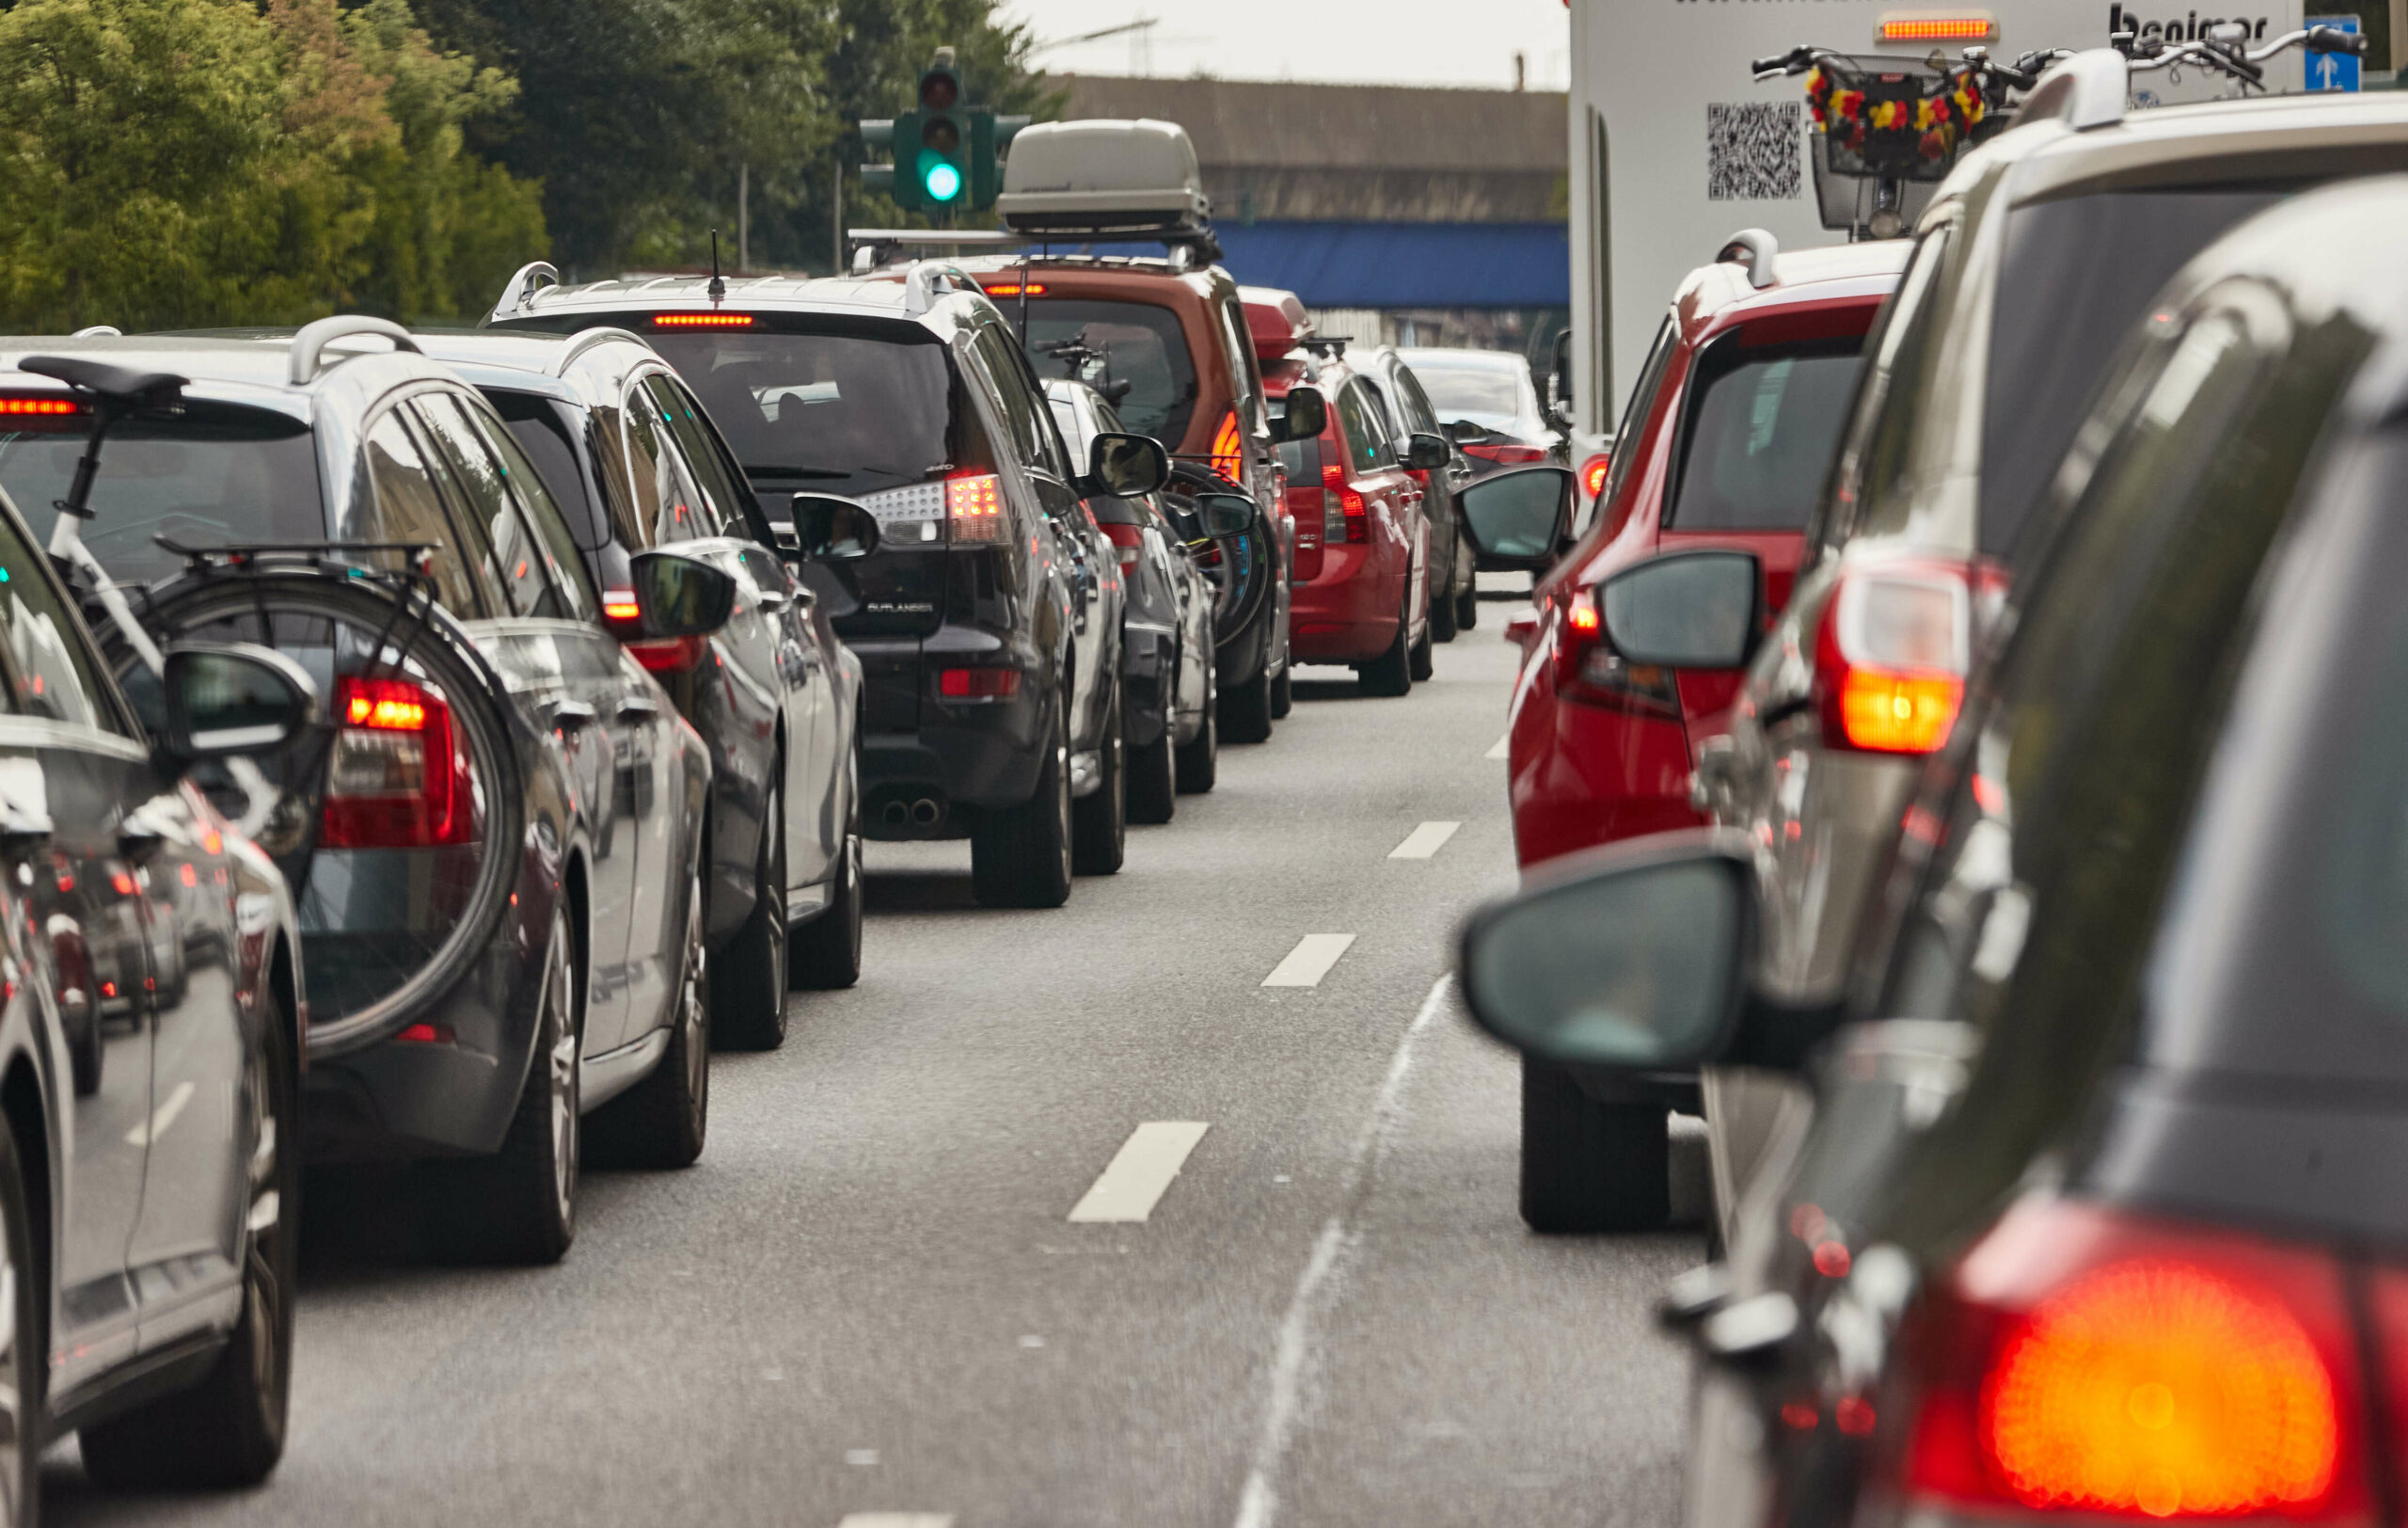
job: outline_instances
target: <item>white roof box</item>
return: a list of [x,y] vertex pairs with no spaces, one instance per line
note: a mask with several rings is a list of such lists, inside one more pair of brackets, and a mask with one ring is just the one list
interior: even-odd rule
[[1210,208],[1192,142],[1182,126],[1163,120],[1086,119],[1032,125],[1012,137],[997,208],[1008,229],[1024,233],[1198,232],[1208,228]]

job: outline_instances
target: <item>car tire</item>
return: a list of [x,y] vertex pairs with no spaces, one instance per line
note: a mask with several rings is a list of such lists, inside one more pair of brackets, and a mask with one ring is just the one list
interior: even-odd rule
[[1522,1138],[1519,1191],[1521,1218],[1533,1232],[1560,1234],[1662,1229],[1670,1221],[1668,1106],[1650,1103],[1599,1103],[1584,1093],[1568,1069],[1525,1056],[1522,1065]]
[[855,986],[861,974],[865,897],[858,748],[848,763],[850,777],[848,818],[829,907],[794,931],[789,943],[788,982],[794,990],[840,990]]
[[1447,588],[1432,592],[1429,610],[1429,635],[1435,643],[1450,643],[1458,633],[1456,591],[1450,582]]
[[1246,682],[1222,693],[1220,700],[1220,725],[1226,740],[1243,744],[1265,742],[1271,736],[1275,718],[1271,682],[1267,675],[1259,674]]
[[463,1261],[530,1265],[558,1263],[574,1240],[576,1194],[581,1156],[581,1008],[574,966],[577,948],[564,907],[556,907],[546,951],[533,1048],[520,1097],[499,1151],[486,1158],[427,1164],[421,1170],[430,1200],[433,1237],[439,1247]]
[[1098,753],[1101,778],[1096,789],[1074,803],[1072,822],[1073,869],[1081,875],[1115,875],[1125,862],[1128,785],[1123,701],[1116,685]]
[[1180,794],[1203,794],[1213,790],[1217,775],[1218,709],[1217,695],[1208,682],[1208,693],[1197,733],[1189,742],[1177,748],[1175,756],[1177,789]]
[[1045,751],[1032,800],[1018,806],[984,813],[973,828],[973,890],[978,903],[990,907],[1051,908],[1065,905],[1071,891],[1071,800],[1068,774],[1066,724],[1058,723],[1054,745]]
[[[786,1036],[788,929],[785,922],[786,861],[782,791],[773,782],[764,799],[762,841],[756,855],[754,903],[747,918],[711,964],[710,1016],[712,1043],[722,1048],[764,1052],[780,1048]],[[782,775],[782,758],[771,765]]]
[[1478,625],[1479,604],[1475,572],[1465,571],[1454,594],[1454,622],[1459,631],[1474,629]]
[[1127,820],[1132,822],[1159,825],[1174,820],[1179,784],[1172,719],[1166,712],[1161,736],[1153,743],[1128,751]]
[[1411,676],[1417,682],[1432,679],[1434,671],[1434,636],[1433,623],[1425,619],[1421,636],[1409,649],[1408,660]]
[[23,1162],[8,1131],[0,1130],[0,1249],[5,1249],[8,1287],[13,1298],[13,1318],[0,1361],[10,1390],[0,1400],[0,1520],[15,1528],[33,1528],[40,1515],[40,1456],[50,1433],[42,1404],[46,1381],[46,1320],[51,1298],[34,1251]]
[[589,1160],[630,1167],[669,1170],[689,1166],[702,1154],[706,1140],[709,1071],[708,967],[702,881],[698,871],[690,876],[678,984],[669,1020],[670,1043],[652,1072],[623,1095],[598,1109],[585,1128]]
[[[298,1255],[301,1138],[296,1074],[289,1021],[271,988],[262,1004],[259,1036],[246,1065],[243,1090],[235,1105],[248,1116],[246,1241],[240,1315],[224,1349],[199,1382],[81,1431],[80,1445],[87,1474],[103,1487],[145,1488],[231,1488],[257,1485],[274,1471],[282,1456],[289,1409]],[[19,1192],[8,1207],[12,1257],[23,1217],[22,1188],[12,1166],[3,1176]],[[22,1512],[7,1520],[27,1522]]]
[[1292,664],[1291,661],[1270,684],[1270,713],[1274,720],[1284,720],[1293,709]]
[[1395,635],[1389,646],[1376,658],[1366,663],[1356,665],[1360,690],[1365,695],[1398,697],[1410,693],[1415,671],[1406,613],[1401,609]]

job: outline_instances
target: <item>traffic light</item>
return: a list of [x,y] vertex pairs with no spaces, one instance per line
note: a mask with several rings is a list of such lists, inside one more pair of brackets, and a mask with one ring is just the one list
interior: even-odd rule
[[889,120],[863,119],[859,123],[865,147],[893,149],[893,164],[863,166],[863,188],[888,194],[900,209],[936,216],[991,208],[1001,188],[1000,153],[1029,119],[969,108],[952,48],[939,48],[932,64],[920,74],[915,108]]

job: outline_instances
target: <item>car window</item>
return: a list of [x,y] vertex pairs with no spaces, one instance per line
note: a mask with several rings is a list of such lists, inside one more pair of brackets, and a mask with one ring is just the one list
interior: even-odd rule
[[724,535],[757,539],[763,529],[756,524],[761,514],[748,479],[734,459],[712,421],[689,388],[673,375],[655,377],[655,385],[678,405],[679,440],[688,444],[689,466],[708,496],[720,506]]
[[1830,481],[1831,488],[1818,506],[1821,522],[1810,525],[1810,549],[1835,549],[1855,534],[1874,499],[1888,492],[1907,471],[1907,447],[1922,409],[1914,380],[1924,375],[1941,337],[1947,305],[1939,299],[1941,281],[1954,240],[1954,224],[1941,224],[1921,237],[1895,291],[1879,317],[1866,345],[1867,364],[1862,370]]
[[980,323],[972,337],[995,388],[1007,428],[1022,465],[1066,480],[1071,475],[1049,410],[1041,403],[1029,377],[1025,360],[1006,332],[997,324]]
[[657,374],[645,378],[640,385],[654,406],[655,414],[676,454],[686,481],[697,490],[689,505],[689,513],[681,526],[686,539],[739,533],[730,528],[742,522],[734,513],[735,496],[732,485],[728,484],[690,404],[666,376]]
[[673,445],[662,412],[640,383],[629,387],[622,411],[637,517],[644,528],[644,545],[650,548],[715,533],[698,527],[710,523],[697,512],[703,497]]
[[1268,429],[1268,409],[1242,308],[1234,299],[1227,299],[1214,306],[1220,320],[1220,337],[1240,409],[1249,422],[1249,433]]
[[351,540],[421,543],[434,549],[429,562],[436,602],[459,620],[477,620],[485,613],[473,557],[452,524],[420,438],[400,408],[387,411],[367,432],[365,453],[373,498],[355,498],[352,521],[340,533]]
[[1358,379],[1351,379],[1339,390],[1337,402],[1340,426],[1346,437],[1350,458],[1358,472],[1393,465],[1376,405]]
[[1630,393],[1615,433],[1608,479],[1592,505],[1592,521],[1616,500],[1636,457],[1641,454],[1638,437],[1643,421],[1647,418],[1677,346],[1677,327],[1669,316],[1660,326],[1652,349]]
[[484,395],[503,420],[512,441],[534,467],[541,483],[562,510],[579,548],[597,549],[610,538],[611,531],[587,480],[584,460],[571,433],[580,426],[591,427],[591,417],[585,411],[545,398],[506,390],[492,390]]
[[1396,391],[1404,408],[1408,428],[1417,432],[1439,433],[1440,424],[1432,403],[1414,372],[1410,368],[1400,365],[1393,374]]
[[55,583],[47,559],[18,534],[13,517],[0,513],[0,643],[5,643],[10,708],[19,714],[92,727],[119,736],[132,736],[87,637]]
[[559,503],[509,432],[487,430],[483,436],[502,464],[504,479],[514,493],[520,515],[534,531],[552,594],[560,600],[559,615],[567,619],[593,620],[598,612],[599,600],[577,541]]
[[1152,303],[1031,297],[1022,348],[1040,378],[1068,377],[1088,383],[1119,410],[1132,432],[1150,436],[1176,451],[1187,434],[1198,395],[1197,374],[1179,315],[1172,309]]
[[1361,380],[1362,387],[1374,405],[1376,420],[1385,437],[1391,441],[1400,440],[1404,433],[1401,414],[1392,397],[1380,385],[1367,377]]
[[500,593],[503,612],[522,617],[559,617],[567,613],[555,597],[544,566],[545,555],[516,513],[499,461],[483,433],[458,399],[445,392],[430,392],[412,400],[420,418],[429,427],[463,507],[462,521],[471,545],[487,559],[488,577]]
[[1791,531],[1803,529],[1823,485],[1860,365],[1861,342],[1854,337],[1776,344],[1747,345],[1742,333],[1733,332],[1706,346],[1690,371],[1675,470],[1676,477],[1664,524],[1687,531]]
[[1513,374],[1500,368],[1433,365],[1425,363],[1414,367],[1413,374],[1425,389],[1437,413],[1445,422],[1467,421],[1490,428],[1510,428],[1522,415],[1522,402]]

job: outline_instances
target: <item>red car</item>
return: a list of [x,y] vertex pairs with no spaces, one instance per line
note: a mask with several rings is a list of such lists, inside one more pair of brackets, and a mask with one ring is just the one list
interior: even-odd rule
[[1902,270],[1909,246],[1903,239],[1779,254],[1769,235],[1750,230],[1683,282],[1626,407],[1597,512],[1576,544],[1536,581],[1532,608],[1507,625],[1525,653],[1510,712],[1510,794],[1519,862],[1525,867],[1608,841],[1702,823],[1688,787],[1698,747],[1725,729],[1741,674],[1678,671],[1626,664],[1604,638],[1594,591],[1608,576],[1660,552],[1725,548],[1756,553],[1765,573],[1758,615],[1766,620],[1785,603],[1801,559],[1806,521],[1829,470],[1852,396],[1864,338]]
[[[1291,653],[1296,663],[1352,665],[1367,693],[1401,696],[1432,673],[1432,631],[1429,620],[1429,534],[1419,505],[1424,490],[1412,474],[1447,463],[1447,441],[1433,434],[1396,438],[1385,412],[1342,358],[1344,342],[1304,339],[1305,357],[1264,360],[1265,389],[1275,400],[1299,381],[1310,381],[1327,399],[1329,422],[1319,438],[1282,445],[1287,503],[1296,524],[1291,621]],[[1248,307],[1259,356],[1276,334]]]

